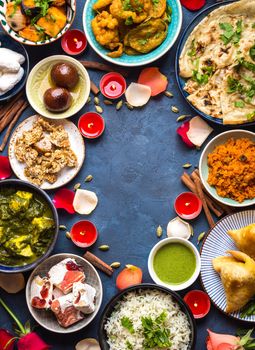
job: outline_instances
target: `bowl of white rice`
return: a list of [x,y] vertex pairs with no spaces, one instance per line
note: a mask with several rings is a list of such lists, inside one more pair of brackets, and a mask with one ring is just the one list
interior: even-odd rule
[[99,342],[102,350],[143,350],[147,349],[156,350],[194,350],[196,341],[196,327],[194,318],[190,310],[186,304],[177,293],[159,285],[151,284],[140,284],[128,288],[122,291],[112,298],[103,311],[100,322],[99,331]]

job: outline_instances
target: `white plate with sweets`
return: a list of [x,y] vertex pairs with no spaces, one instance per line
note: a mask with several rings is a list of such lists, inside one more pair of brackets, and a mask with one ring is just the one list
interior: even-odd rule
[[67,120],[48,120],[38,115],[34,115],[21,122],[13,133],[10,141],[8,150],[11,167],[16,176],[20,179],[34,184],[45,190],[55,189],[66,184],[74,178],[80,170],[85,158],[85,146],[84,141],[75,124]]

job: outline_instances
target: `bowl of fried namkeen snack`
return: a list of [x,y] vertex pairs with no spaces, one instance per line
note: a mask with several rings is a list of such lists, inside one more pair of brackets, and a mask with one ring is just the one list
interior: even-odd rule
[[90,45],[101,57],[110,62],[122,66],[141,66],[153,62],[165,54],[173,45],[177,39],[181,28],[182,20],[182,10],[179,0],[87,0],[83,13],[83,25],[86,36]]

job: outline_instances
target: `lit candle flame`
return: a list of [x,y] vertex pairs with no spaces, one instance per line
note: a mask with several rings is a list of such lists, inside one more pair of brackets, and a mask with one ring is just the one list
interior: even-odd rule
[[194,307],[198,307],[198,304],[196,303],[194,303]]
[[76,44],[78,41],[78,40],[79,39],[75,38],[73,39]]
[[186,202],[185,205],[186,207],[190,206],[191,203],[190,202]]
[[92,128],[94,124],[93,123],[89,123],[88,126],[88,128]]
[[114,84],[112,84],[111,87],[112,90],[116,90],[116,85]]
[[85,236],[85,231],[80,231],[80,235]]

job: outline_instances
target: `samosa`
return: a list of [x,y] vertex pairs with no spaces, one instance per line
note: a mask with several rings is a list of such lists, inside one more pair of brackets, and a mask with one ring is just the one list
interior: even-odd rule
[[230,251],[226,252],[233,256],[221,256],[213,259],[212,264],[215,271],[219,273],[222,281],[226,296],[227,303],[226,308],[226,312],[229,313],[239,310],[248,303],[250,299],[254,296],[255,292],[255,261],[248,256],[244,253],[237,251]]
[[234,230],[230,230],[228,231],[228,235],[233,239],[236,245],[239,250],[245,253],[255,260],[255,223],[254,223],[240,229]]

